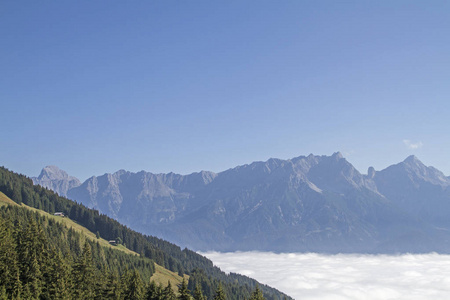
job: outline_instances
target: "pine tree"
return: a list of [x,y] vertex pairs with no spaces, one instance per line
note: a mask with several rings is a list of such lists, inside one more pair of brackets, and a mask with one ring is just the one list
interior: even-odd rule
[[2,285],[0,288],[0,300],[8,300],[8,297],[5,286]]
[[213,299],[216,300],[226,300],[226,297],[221,283],[220,282],[216,290],[215,295]]
[[101,270],[94,273],[95,278],[94,282],[94,298],[95,300],[99,300],[104,299],[103,293],[106,288],[108,277],[107,278],[108,273],[104,265],[101,265]]
[[191,296],[187,287],[187,285],[185,279],[183,278],[181,286],[179,290],[179,294],[177,298],[180,300],[191,300]]
[[39,299],[42,291],[43,278],[42,277],[41,266],[44,266],[47,261],[44,261],[43,257],[47,255],[44,246],[46,243],[42,230],[33,219],[30,219],[27,225],[19,229],[16,239],[17,239],[17,249],[20,274],[20,280],[22,284],[24,293],[23,298],[34,299]]
[[250,299],[251,300],[265,300],[264,296],[263,296],[262,292],[259,288],[259,286],[256,286],[255,290],[253,291],[251,296]]
[[44,298],[55,299],[69,299],[71,289],[70,284],[70,268],[62,255],[61,251],[53,249],[51,253],[53,258],[51,261],[49,268],[48,277],[45,288],[45,294]]
[[163,299],[166,300],[176,300],[177,298],[172,288],[171,282],[169,281],[168,280],[168,285],[166,287],[163,291]]
[[92,259],[91,248],[87,240],[84,245],[83,250],[80,256],[75,263],[73,267],[74,296],[74,298],[81,299],[94,299],[94,271]]
[[128,271],[126,275],[125,274],[126,278],[125,283],[126,284],[124,294],[125,299],[134,300],[139,300],[143,298],[143,284],[140,275],[137,271],[138,270],[134,270],[132,271]]
[[102,295],[104,299],[113,299],[117,300],[122,299],[122,290],[121,283],[117,270],[113,270],[115,271],[109,273]]
[[156,285],[155,281],[152,280],[149,284],[147,288],[147,290],[145,298],[147,300],[162,300],[163,298],[163,290],[161,286],[162,285]]
[[6,222],[0,219],[0,287],[4,288],[4,294],[12,297],[16,297],[20,296],[21,285],[17,254],[16,247],[16,243],[13,236],[12,224]]
[[196,300],[206,300],[206,299],[203,294],[201,288],[199,284],[198,283],[195,287],[194,293],[194,297],[192,297]]

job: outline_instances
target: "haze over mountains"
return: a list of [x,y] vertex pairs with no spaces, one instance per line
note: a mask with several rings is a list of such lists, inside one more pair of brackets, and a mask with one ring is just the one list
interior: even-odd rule
[[114,173],[91,177],[83,183],[54,166],[44,168],[38,178],[32,178],[34,182],[49,188],[61,195],[82,203],[112,217],[136,230],[163,238],[180,245],[199,250],[233,251],[237,250],[292,251],[393,253],[398,252],[431,252],[450,253],[450,179],[437,169],[426,166],[412,155],[403,161],[378,172],[370,167],[367,175],[360,174],[339,152],[329,156],[302,156],[287,160],[271,159],[265,162],[256,162],[217,173],[203,171],[187,175],[169,174],[154,174],[143,171],[136,173],[121,170]]

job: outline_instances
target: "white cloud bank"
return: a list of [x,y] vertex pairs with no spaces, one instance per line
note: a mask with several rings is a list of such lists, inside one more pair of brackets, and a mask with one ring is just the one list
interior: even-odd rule
[[420,141],[416,143],[414,143],[407,139],[404,139],[403,142],[407,148],[412,150],[420,148],[423,146],[423,143]]
[[397,256],[381,255],[356,255],[340,254],[336,255],[306,254],[278,254],[263,252],[246,252],[224,253],[210,252],[208,253],[200,253],[210,259],[225,272],[235,272],[254,278],[260,282],[274,287],[298,300],[331,300],[350,299],[385,300],[389,299],[428,300],[450,299],[450,255],[429,254],[417,255],[410,254]]

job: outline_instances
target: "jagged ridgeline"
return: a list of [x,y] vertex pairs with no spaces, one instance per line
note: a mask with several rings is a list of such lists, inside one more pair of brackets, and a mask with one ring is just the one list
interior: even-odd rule
[[[0,299],[11,299],[19,295],[23,299],[108,299],[154,299],[151,292],[156,290],[163,299],[170,299],[175,295],[170,288],[157,286],[150,284],[150,279],[155,272],[155,263],[188,279],[187,286],[179,285],[179,298],[186,291],[197,296],[201,293],[209,299],[213,298],[217,291],[223,291],[227,299],[245,299],[254,298],[257,293],[258,283],[253,279],[233,273],[227,275],[212,264],[210,260],[188,249],[181,250],[178,246],[158,238],[141,234],[132,230],[110,218],[71,200],[61,197],[47,189],[32,183],[31,179],[0,167],[0,192],[7,196],[0,200]],[[89,238],[82,233],[58,221],[52,215],[56,212],[61,212],[66,216],[91,232],[96,234],[97,238]],[[259,285],[265,299],[291,299],[286,295],[265,285]],[[120,245],[115,247],[102,245],[99,240],[116,240]]]

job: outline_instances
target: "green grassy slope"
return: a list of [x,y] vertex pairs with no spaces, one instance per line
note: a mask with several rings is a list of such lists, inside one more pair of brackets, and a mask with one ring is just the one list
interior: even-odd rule
[[[260,284],[256,281],[248,277],[233,273],[227,274],[215,267],[211,261],[195,252],[188,249],[182,249],[176,245],[158,238],[141,234],[97,211],[69,199],[59,196],[51,190],[33,184],[32,180],[23,175],[12,172],[0,166],[0,192],[4,192],[0,206],[16,203],[15,208],[21,209],[25,208],[31,212],[68,230],[69,229],[77,235],[82,235],[94,247],[103,248],[111,253],[109,257],[121,256],[122,262],[113,259],[109,263],[122,272],[128,267],[136,268],[148,281],[151,275],[153,279],[165,285],[169,278],[173,286],[177,286],[177,280],[181,280],[180,274],[189,274],[188,288],[192,291],[198,285],[202,286],[203,294],[209,298],[213,298],[216,290],[220,284],[230,300],[248,299],[255,288],[258,284],[267,300],[292,299],[286,295],[268,286]],[[125,247],[109,245],[107,240],[120,239]],[[52,215],[56,212],[62,212],[70,218],[64,218]],[[98,254],[96,258],[99,262],[97,266],[101,268],[101,258]],[[49,233],[55,235],[55,230],[53,231],[48,227]],[[102,239],[97,239],[94,233],[98,233]],[[156,267],[153,262],[166,269]],[[120,254],[114,250],[122,250]],[[72,247],[73,251],[78,251]],[[151,262],[151,266],[146,265]]]
[[[95,234],[83,226],[74,221],[67,217],[55,216],[44,211],[34,208],[28,206],[22,203],[20,206],[25,208],[35,212],[37,212],[41,215],[53,220],[64,225],[66,228],[71,228],[80,233],[86,238],[93,241],[99,242],[101,246],[114,249],[120,251],[124,252],[131,255],[139,255],[139,254],[127,248],[122,245],[113,246],[106,240],[102,238],[97,239]],[[169,281],[171,282],[175,292],[178,292],[178,285],[180,285],[182,281],[182,277],[176,273],[166,269],[158,264],[155,264],[155,274],[150,278],[158,284],[160,284],[165,287]],[[0,192],[0,206],[9,205],[15,206],[19,206],[19,205],[9,198],[4,193]],[[189,278],[186,274],[184,279],[188,280]]]
[[[62,224],[68,228],[71,228],[80,233],[88,239],[92,241],[100,242],[99,243],[101,246],[111,248],[122,251],[129,254],[135,255],[139,255],[139,254],[121,245],[116,246],[112,245],[106,240],[102,238],[97,239],[95,234],[76,222],[67,217],[55,216],[44,211],[34,208],[28,206],[22,203],[20,206],[38,213],[41,215],[54,220],[57,222]],[[0,204],[7,205],[19,205],[6,196],[4,193],[0,192]]]
[[[163,267],[157,264],[155,264],[155,273],[151,278],[151,280],[154,280],[157,284],[161,284],[165,288],[170,280],[171,283],[173,288],[176,293],[178,292],[178,286],[180,286],[183,278],[176,273],[166,269]],[[184,275],[186,282],[190,279],[188,275]]]
[[19,205],[16,203],[8,197],[2,192],[0,192],[0,206],[5,205]]

